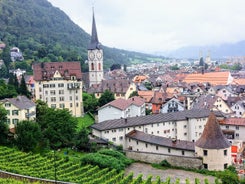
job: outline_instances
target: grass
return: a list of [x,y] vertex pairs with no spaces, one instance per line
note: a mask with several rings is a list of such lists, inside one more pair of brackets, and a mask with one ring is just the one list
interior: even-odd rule
[[77,118],[78,122],[77,131],[78,131],[85,127],[86,128],[93,124],[94,123],[94,119],[88,114],[85,114],[84,117],[79,117]]

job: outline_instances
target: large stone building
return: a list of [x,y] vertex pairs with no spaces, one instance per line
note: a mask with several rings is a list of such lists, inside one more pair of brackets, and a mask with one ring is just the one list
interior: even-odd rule
[[80,62],[51,62],[47,63],[37,63],[33,65],[34,78],[35,82],[35,100],[41,100],[47,103],[49,107],[62,109],[65,108],[69,110],[73,116],[79,117],[83,115],[83,111],[82,88],[82,76]]
[[223,170],[227,168],[228,166],[232,164],[231,149],[231,145],[229,141],[227,140],[223,134],[215,115],[213,112],[211,112],[203,132],[202,136],[196,141],[195,146],[195,151],[197,155],[203,158],[203,166],[205,169],[212,170]]

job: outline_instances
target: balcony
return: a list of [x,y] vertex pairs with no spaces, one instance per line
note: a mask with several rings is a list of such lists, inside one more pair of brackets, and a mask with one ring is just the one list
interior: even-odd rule
[[68,83],[67,86],[68,91],[69,90],[73,90],[80,89],[80,83]]

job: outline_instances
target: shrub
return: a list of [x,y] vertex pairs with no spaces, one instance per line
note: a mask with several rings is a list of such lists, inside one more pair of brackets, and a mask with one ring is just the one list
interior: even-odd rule
[[171,167],[171,164],[166,160],[164,160],[160,162],[160,165],[164,167]]
[[106,168],[115,169],[118,171],[125,169],[125,167],[132,163],[132,160],[129,159],[121,153],[116,151],[110,150],[102,150],[96,153],[91,153],[83,156],[81,160],[81,164],[84,165],[86,164],[97,165],[101,168]]

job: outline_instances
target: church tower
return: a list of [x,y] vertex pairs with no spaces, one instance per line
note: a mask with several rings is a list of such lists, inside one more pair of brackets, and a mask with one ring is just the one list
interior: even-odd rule
[[93,12],[92,29],[91,40],[88,46],[88,55],[89,73],[89,86],[93,85],[94,84],[98,84],[102,81],[103,77],[103,51],[99,42],[97,32],[95,20],[94,15],[94,10]]

